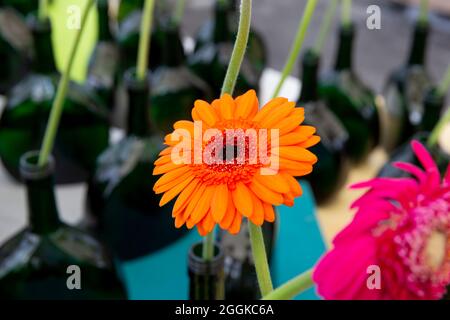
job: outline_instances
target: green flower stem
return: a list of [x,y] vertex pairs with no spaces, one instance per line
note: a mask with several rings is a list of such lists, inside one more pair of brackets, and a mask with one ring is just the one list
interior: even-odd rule
[[76,53],[79,46],[80,40],[87,21],[90,10],[95,2],[95,0],[88,0],[83,12],[80,28],[77,32],[69,57],[66,68],[62,74],[57,90],[55,99],[54,99],[49,119],[47,125],[39,157],[38,165],[42,166],[46,164],[49,156],[53,148],[54,142],[57,132],[69,84],[71,71],[74,63]]
[[308,0],[303,16],[299,23],[297,33],[292,47],[286,63],[282,72],[281,78],[277,86],[273,95],[274,98],[278,96],[286,78],[291,74],[293,68],[303,44],[311,19],[317,4],[317,0]]
[[338,0],[330,0],[329,4],[328,4],[322,24],[317,38],[313,49],[316,54],[320,55],[323,49],[333,21],[333,19],[335,15],[338,3]]
[[48,0],[39,0],[38,14],[38,18],[41,22],[46,20],[48,17]]
[[248,224],[252,250],[257,276],[258,281],[261,293],[263,297],[269,294],[273,290],[273,286],[270,273],[269,264],[268,264],[263,235],[261,227],[257,226],[250,221],[248,221]]
[[137,66],[137,79],[142,81],[146,79],[148,70],[148,55],[150,48],[150,38],[152,30],[153,20],[153,15],[155,0],[146,0],[144,5],[144,9],[141,22],[140,33],[139,47],[138,51]]
[[438,95],[443,96],[445,96],[450,87],[450,63],[449,65],[443,79],[440,84],[437,90]]
[[445,126],[446,124],[450,123],[450,107],[448,107],[446,112],[442,118],[441,116],[441,118],[432,131],[428,139],[427,144],[429,148],[434,147],[437,143],[442,130]]
[[341,21],[342,26],[347,26],[351,25],[352,5],[352,0],[342,0]]
[[231,58],[224,81],[221,93],[223,94],[227,93],[232,95],[235,87],[236,82],[246,50],[248,42],[250,27],[251,23],[252,5],[252,0],[243,0],[241,1],[239,26],[237,36]]
[[213,229],[213,231],[208,234],[204,237],[203,236],[202,256],[205,261],[210,261],[213,259],[214,255],[214,251],[215,233],[215,229]]
[[172,20],[175,25],[180,25],[184,14],[186,1],[184,0],[177,0],[177,4],[176,5],[174,14]]
[[292,279],[263,297],[263,300],[288,300],[292,299],[304,291],[312,287],[314,284],[312,277],[313,270],[312,269],[303,273]]
[[426,23],[428,22],[429,8],[429,1],[427,0],[421,0],[420,4],[420,8],[419,21],[422,23]]

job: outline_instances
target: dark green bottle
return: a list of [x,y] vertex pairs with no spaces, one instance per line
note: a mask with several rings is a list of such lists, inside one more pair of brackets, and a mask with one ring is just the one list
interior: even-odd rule
[[151,114],[154,123],[157,129],[167,134],[173,131],[173,125],[177,120],[191,119],[191,111],[197,99],[210,100],[212,93],[208,85],[185,66],[185,56],[179,33],[178,27],[173,24],[168,24],[163,28],[162,50],[162,64],[152,73]]
[[[225,273],[225,295],[227,300],[256,300],[261,298],[252,251],[248,227],[248,220],[243,220],[240,232],[236,235],[232,235],[226,231],[220,229],[219,238],[219,242],[225,256],[225,263],[224,267]],[[267,257],[270,264],[275,243],[275,231],[277,227],[276,223],[264,223],[262,227]]]
[[128,17],[134,12],[137,11],[141,11],[144,5],[144,0],[127,0],[123,1],[120,1],[120,4],[117,18],[119,23],[120,23]]
[[97,223],[98,232],[112,249],[114,254],[121,260],[130,260],[149,254],[172,243],[185,234],[186,229],[175,229],[172,214],[172,206],[168,205],[160,207],[159,202],[160,198],[152,189],[158,177],[153,175],[154,163],[163,147],[161,136],[154,134],[150,123],[149,110],[149,81],[137,81],[133,69],[126,72],[123,80],[128,94],[128,127],[126,136],[118,143],[111,146],[99,156],[94,180],[90,183],[88,191],[88,211]]
[[[3,244],[0,248],[0,299],[126,299],[126,292],[116,275],[113,262],[104,247],[96,239],[82,231],[64,224],[60,221],[54,193],[54,163],[52,159],[44,166],[37,166],[38,152],[29,152],[21,158],[20,172],[26,186],[28,217],[28,226]],[[79,282],[68,277],[75,274],[74,267],[79,269]]]
[[423,107],[424,109],[422,114],[421,121],[414,127],[415,131],[424,131],[431,132],[440,119],[442,111],[444,108],[445,100],[445,96],[439,94],[437,88],[430,88],[425,94],[423,102]]
[[320,143],[310,149],[320,160],[316,165],[312,173],[306,177],[310,182],[312,188],[317,202],[321,203],[327,200],[339,190],[346,180],[349,168],[349,159],[346,153],[349,137],[347,132],[337,117],[330,111],[329,107],[324,101],[319,98],[318,89],[318,75],[320,59],[318,55],[312,50],[308,50],[303,57],[302,64],[303,68],[301,93],[298,105],[305,108],[305,125],[312,125],[317,129],[317,133],[321,138]]
[[25,16],[31,13],[34,13],[38,11],[39,1],[40,0],[2,0],[2,5],[7,6],[9,6],[15,9]]
[[[8,94],[8,102],[0,117],[0,154],[1,160],[9,173],[19,180],[19,162],[21,155],[29,150],[40,148],[54,97],[56,93],[59,76],[55,65],[52,48],[50,22],[39,22],[35,17],[31,16],[29,22],[33,35],[35,47],[35,54],[32,72],[17,84]],[[56,175],[56,183],[71,183],[85,181],[94,169],[96,158],[108,145],[109,136],[108,113],[95,93],[88,88],[72,82],[69,87],[57,136],[55,142],[54,154],[57,160]]]
[[208,262],[202,258],[202,253],[203,243],[198,243],[191,248],[188,257],[189,292],[189,299],[194,301],[203,300],[225,300],[225,286],[224,263],[224,255],[220,246],[215,246],[214,256],[212,260]]
[[[257,72],[260,79],[263,71],[267,64],[267,49],[264,41],[261,35],[252,28],[251,28],[247,47],[246,56]],[[196,42],[195,52],[204,46],[214,42],[214,26],[215,24],[214,19],[207,20],[199,30],[195,38]],[[240,1],[235,0],[231,0],[229,6],[229,11],[226,13],[221,10],[215,13],[215,16],[225,14],[229,14],[229,19],[230,29],[235,37],[237,33],[239,18],[239,7]],[[219,10],[217,4],[215,10]]]
[[[212,31],[212,39],[197,49],[188,59],[188,64],[192,70],[212,87],[214,96],[219,97],[233,49],[234,43],[234,38],[233,31],[230,26],[229,5],[221,2],[217,2],[215,7]],[[260,73],[251,62],[248,58],[244,58],[238,79],[237,80],[236,87],[234,91],[235,95],[240,95],[251,89],[258,91],[259,87]]]
[[[120,23],[117,36],[117,41],[119,45],[121,56],[121,69],[123,73],[130,68],[136,66],[139,43],[142,12],[141,10],[136,10],[132,12]],[[163,35],[159,25],[160,24],[159,19],[155,17],[155,22],[151,37],[151,49],[149,53],[149,59],[150,69],[153,70],[160,65],[162,57],[162,43]]]
[[429,29],[428,23],[421,22],[417,22],[414,28],[414,34],[408,60],[404,65],[391,74],[384,89],[384,94],[386,102],[386,107],[385,126],[382,131],[382,145],[387,151],[391,151],[396,147],[402,144],[410,138],[415,133],[415,128],[419,127],[424,113],[424,107],[423,103],[426,93],[430,90],[432,83],[425,67],[427,44]]
[[0,91],[0,95],[4,95],[24,76],[28,69],[29,65],[29,59],[31,58],[33,42],[31,33],[21,15],[11,8],[4,7],[0,7]]
[[355,161],[360,161],[364,160],[371,150],[378,144],[379,136],[379,117],[375,102],[374,94],[365,86],[355,73],[352,66],[353,58],[353,47],[355,31],[355,26],[352,24],[347,26],[341,26],[339,36],[339,45],[334,70],[324,76],[321,80],[319,93],[322,98],[336,115],[347,130],[349,135],[349,139],[347,152],[351,159]]
[[108,109],[112,110],[115,104],[115,92],[117,81],[117,75],[120,64],[120,54],[118,46],[116,44],[110,29],[110,26],[108,0],[98,0],[97,5],[98,15],[99,19],[98,24],[99,29],[98,38],[98,42],[91,57],[88,70],[87,82],[89,86],[95,90],[98,95],[102,98]]
[[[412,136],[409,140],[394,150],[390,156],[387,162],[378,173],[378,177],[406,177],[409,175],[403,171],[391,165],[396,162],[404,162],[414,164],[421,167],[420,163],[414,153],[411,147],[411,141],[416,140],[425,146],[427,146],[427,141],[429,137],[429,132],[418,132]],[[450,153],[443,148],[438,144],[432,148],[427,148],[430,152],[434,160],[435,160],[442,175],[445,174],[449,164],[450,158]]]

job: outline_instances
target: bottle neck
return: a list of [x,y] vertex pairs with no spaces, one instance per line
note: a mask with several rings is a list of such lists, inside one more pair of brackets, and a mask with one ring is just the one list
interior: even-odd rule
[[99,0],[97,3],[98,17],[99,37],[99,41],[109,41],[113,40],[113,37],[110,28],[109,11],[108,0]]
[[335,67],[335,69],[339,71],[344,70],[351,70],[352,68],[353,53],[354,31],[354,25],[352,24],[348,26],[341,26],[339,33],[339,44],[337,57]]
[[171,26],[166,28],[163,32],[163,46],[162,50],[163,56],[163,64],[167,66],[173,67],[177,67],[184,64],[185,58],[184,50],[179,34],[178,28],[174,26]]
[[35,53],[33,66],[33,70],[39,73],[43,73],[45,74],[57,72],[53,50],[51,26],[50,21],[42,22],[38,21],[35,17],[30,22],[30,26],[33,36]]
[[27,201],[29,225],[33,233],[43,235],[56,231],[61,224],[58,213],[54,191],[53,161],[51,160],[46,166],[42,167],[37,166],[37,153],[33,153],[32,157],[36,159],[31,162],[26,153],[21,160],[21,174],[26,186]]
[[128,73],[126,81],[126,85],[128,96],[128,112],[127,131],[128,135],[132,135],[140,137],[145,137],[151,135],[151,127],[149,113],[150,90],[149,89],[148,81],[139,81],[135,79],[134,73]]
[[229,10],[228,6],[220,2],[216,2],[214,14],[214,24],[213,37],[215,43],[226,42],[231,39],[231,34],[229,19]]
[[300,100],[303,103],[305,103],[318,100],[318,79],[319,59],[318,55],[311,50],[308,50],[303,57],[302,64],[303,68],[301,89]]
[[439,95],[436,89],[430,89],[426,94],[424,98],[424,111],[421,123],[421,127],[420,129],[427,132],[431,132],[436,125],[440,118],[442,110],[444,109],[445,100],[445,96]]
[[415,24],[413,39],[410,51],[408,63],[409,66],[416,65],[424,65],[426,56],[426,51],[428,35],[428,23],[419,22]]

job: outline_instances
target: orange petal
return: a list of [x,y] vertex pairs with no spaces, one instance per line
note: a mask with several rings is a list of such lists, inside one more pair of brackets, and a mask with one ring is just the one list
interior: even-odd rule
[[164,155],[157,159],[154,163],[155,166],[157,166],[165,164],[169,162],[171,162],[171,155]]
[[165,184],[156,188],[154,186],[154,191],[156,194],[160,194],[169,190],[175,187],[175,186],[191,176],[191,174],[190,172],[186,172],[185,174],[174,179],[168,183]]
[[254,209],[254,213],[250,219],[252,223],[253,223],[258,226],[260,226],[263,224],[264,220],[264,211],[262,203],[260,199],[252,192],[252,198]]
[[230,233],[234,235],[239,233],[241,227],[242,221],[242,215],[238,212],[236,212],[236,214],[230,227],[228,230]]
[[282,170],[286,173],[295,177],[299,177],[307,175],[311,173],[313,169],[311,165],[309,168],[299,169],[298,170],[292,169],[288,169]]
[[175,164],[172,162],[171,162],[155,167],[153,171],[153,175],[160,175],[184,166],[184,164]]
[[284,173],[282,173],[283,178],[284,178],[289,185],[290,192],[295,196],[300,196],[302,193],[302,189],[300,183],[295,178],[288,174]]
[[175,227],[178,228],[182,227],[183,225],[186,221],[186,219],[182,216],[184,215],[180,215],[175,218]]
[[253,207],[251,199],[251,194],[249,190],[245,184],[241,182],[237,182],[235,190],[232,191],[233,202],[238,212],[242,214],[247,217],[251,216],[253,212]]
[[[247,119],[249,116],[257,111],[258,102],[256,101],[258,100],[256,94],[255,90],[249,90],[243,95],[236,99],[236,107],[235,118],[238,119]],[[256,109],[255,111],[255,107],[256,105]]]
[[[191,215],[194,223],[197,223],[201,221],[205,216],[209,210],[211,205],[211,201],[214,194],[215,188],[216,190],[215,186],[206,186],[205,190],[195,206],[195,208],[192,212]],[[189,209],[189,205],[187,209],[188,211]]]
[[194,179],[181,193],[179,197],[177,199],[175,203],[173,209],[173,213],[178,212],[184,209],[192,198],[195,193],[199,187],[200,183],[199,179]]
[[255,174],[254,177],[259,183],[263,185],[267,188],[275,192],[280,193],[286,193],[290,191],[289,186],[289,185],[282,176],[278,174],[272,175],[265,175]]
[[264,214],[264,219],[269,222],[274,222],[275,220],[275,214],[273,206],[267,203],[263,202]]
[[316,145],[317,144],[321,141],[321,138],[319,136],[315,135],[313,135],[307,140],[297,145],[304,148],[309,148]]
[[283,158],[296,161],[305,162],[316,163],[317,161],[317,156],[315,155],[310,151],[304,148],[296,146],[281,146],[274,152],[278,153],[281,158]]
[[294,204],[294,196],[290,193],[288,193],[283,195],[284,203],[287,206],[292,207]]
[[219,224],[221,228],[225,230],[229,229],[234,219],[236,212],[236,210],[233,203],[232,197],[230,192],[229,191],[228,200],[228,204],[226,213],[224,217],[220,223]]
[[[201,183],[199,187],[195,192],[193,196],[187,206],[184,214],[188,219],[192,214],[194,220],[195,220],[196,208],[200,201],[206,189],[206,185],[205,185]],[[197,218],[199,216],[198,212],[197,214]],[[203,217],[205,212],[203,212]],[[197,221],[197,222],[201,220],[201,219]]]
[[279,166],[280,170],[288,170],[305,171],[312,170],[312,163],[296,161],[287,159],[280,156],[279,161]]
[[220,113],[223,119],[228,120],[229,120],[233,119],[236,106],[234,101],[232,97],[228,94],[223,94],[220,99],[220,105],[219,107]]
[[164,194],[159,203],[160,207],[164,206],[166,204],[174,198],[181,192],[182,192],[187,185],[194,179],[194,176],[192,176],[187,179],[179,184],[178,184],[173,188],[169,190]]
[[216,188],[214,192],[214,195],[211,202],[211,210],[213,218],[215,222],[220,223],[224,217],[226,213],[227,209],[229,196],[229,192],[228,188],[226,184],[221,184],[216,187]]
[[201,119],[201,120],[209,126],[212,127],[219,119],[216,113],[212,107],[206,102],[201,100],[197,100],[194,104],[194,108]]
[[172,151],[172,147],[168,147],[166,148],[159,153],[159,156],[170,155]]
[[204,218],[201,223],[202,226],[205,231],[205,232],[210,233],[214,228],[215,224],[211,214],[208,212]]
[[155,190],[164,185],[173,181],[174,180],[179,180],[180,176],[184,175],[186,173],[191,171],[191,168],[188,166],[183,166],[179,168],[178,168],[167,173],[160,177],[156,183],[155,184],[153,189]]
[[283,199],[282,195],[269,189],[254,179],[250,185],[250,188],[255,194],[257,196],[262,200],[269,203],[276,205],[279,205],[283,203]]
[[279,132],[280,136],[284,135],[292,131],[299,126],[303,122],[305,118],[304,113],[304,109],[302,108],[295,108],[293,112],[286,118],[282,120],[274,126],[278,128],[279,128]]
[[276,97],[278,98],[273,99],[263,106],[253,119],[254,122],[259,122],[268,115],[270,115],[274,110],[288,101],[286,98],[280,97]]
[[265,117],[259,122],[260,127],[265,128],[271,128],[277,123],[288,116],[294,108],[296,103],[292,102],[287,102],[282,105],[278,107]]
[[197,229],[200,235],[201,236],[203,237],[207,235],[207,233],[204,229],[200,224],[197,224]]

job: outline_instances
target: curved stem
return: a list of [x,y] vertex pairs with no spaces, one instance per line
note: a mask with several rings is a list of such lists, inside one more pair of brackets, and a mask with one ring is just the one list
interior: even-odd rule
[[148,55],[150,48],[150,38],[152,30],[153,15],[155,0],[146,0],[144,6],[144,10],[142,16],[140,31],[140,36],[138,53],[137,66],[137,76],[138,80],[145,80],[147,76],[148,68]]
[[282,72],[281,78],[274,92],[273,97],[277,97],[286,79],[291,73],[298,56],[303,44],[306,34],[308,28],[318,0],[308,0],[305,10],[303,14],[302,18],[299,23],[297,33],[292,47],[286,63]]
[[445,96],[450,87],[450,63],[449,66],[448,66],[445,74],[443,79],[440,84],[437,90],[438,95],[443,96]]
[[313,271],[314,270],[310,269],[287,282],[278,288],[263,297],[263,300],[287,300],[292,299],[304,291],[310,288],[314,285],[312,278]]
[[273,286],[271,278],[269,266],[266,253],[264,240],[262,231],[261,227],[257,226],[250,221],[248,221],[248,224],[251,242],[252,251],[259,285],[261,293],[263,297],[269,294],[273,290]]
[[69,84],[71,71],[74,63],[75,58],[82,34],[85,27],[90,10],[95,2],[95,0],[88,0],[83,12],[80,28],[77,32],[66,67],[61,77],[53,103],[50,115],[47,125],[39,157],[38,165],[42,166],[46,164],[49,156],[53,148],[54,142],[57,132]]
[[352,4],[352,0],[342,0],[341,23],[343,26],[347,26],[351,25]]
[[177,4],[176,5],[174,14],[172,20],[175,25],[180,25],[184,14],[186,1],[184,0],[177,0]]
[[443,128],[444,128],[446,124],[450,123],[450,107],[449,107],[444,115],[436,125],[434,129],[432,131],[428,139],[427,144],[429,148],[433,147],[438,143],[439,137]]
[[48,0],[39,0],[38,14],[38,18],[41,22],[46,20],[48,17]]
[[419,21],[422,23],[427,23],[428,19],[429,11],[429,1],[427,0],[421,0],[420,4],[420,8]]
[[246,50],[248,42],[250,27],[251,23],[252,5],[252,0],[242,0],[241,2],[239,26],[237,36],[232,54],[224,81],[221,93],[223,94],[227,93],[232,95],[235,87],[236,82]]
[[213,259],[214,255],[214,250],[215,234],[215,230],[214,230],[208,234],[204,237],[203,236],[202,256],[205,261],[210,261]]
[[316,54],[320,55],[324,47],[325,43],[326,40],[330,30],[333,19],[335,15],[338,3],[338,0],[330,0],[324,17],[322,23],[319,34],[314,45],[313,51],[314,50]]

